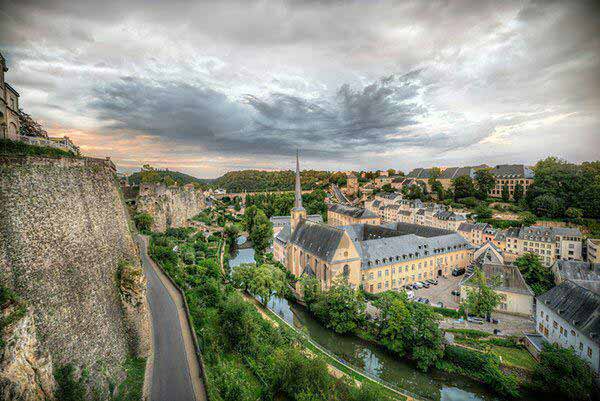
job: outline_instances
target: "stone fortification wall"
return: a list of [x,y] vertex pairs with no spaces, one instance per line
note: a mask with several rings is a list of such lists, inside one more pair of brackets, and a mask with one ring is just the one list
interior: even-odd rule
[[205,199],[202,191],[196,188],[192,185],[178,186],[167,186],[161,183],[154,184],[148,184],[144,183],[140,185],[139,195],[136,202],[137,212],[142,212],[147,213],[153,216],[153,223],[152,230],[161,232],[172,227],[181,227],[186,225],[187,220],[196,215],[205,208]]
[[[42,348],[50,353],[55,366],[71,364],[79,370],[85,369],[90,372],[90,386],[106,391],[109,382],[118,383],[124,376],[123,363],[132,350],[131,345],[143,353],[148,349],[148,311],[145,296],[145,281],[137,277],[136,297],[123,297],[119,277],[119,264],[126,260],[139,269],[140,264],[137,249],[130,228],[125,208],[116,183],[114,165],[108,160],[85,158],[53,158],[18,156],[0,156],[0,282],[18,293],[32,308]],[[139,322],[131,321],[136,314]],[[126,304],[128,299],[135,301],[130,305]]]

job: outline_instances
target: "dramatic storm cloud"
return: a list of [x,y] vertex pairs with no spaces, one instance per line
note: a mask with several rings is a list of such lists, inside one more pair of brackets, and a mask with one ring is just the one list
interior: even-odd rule
[[20,91],[22,108],[43,122],[52,134],[69,134],[89,156],[111,156],[121,169],[132,169],[146,163],[208,177],[239,168],[289,168],[295,148],[301,148],[306,168],[344,169],[393,167],[405,170],[418,166],[514,162],[531,163],[550,154],[576,161],[598,158],[600,145],[600,11],[594,2],[474,1],[329,1],[178,1],[172,2],[118,1],[2,1],[0,12],[0,49],[9,62],[8,81]]

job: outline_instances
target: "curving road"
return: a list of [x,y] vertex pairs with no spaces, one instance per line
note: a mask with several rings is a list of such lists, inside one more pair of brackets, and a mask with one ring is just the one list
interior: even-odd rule
[[206,400],[204,385],[200,377],[200,367],[195,354],[191,331],[186,318],[183,306],[183,300],[180,294],[168,279],[149,257],[147,253],[147,238],[139,236],[138,240],[141,258],[148,284],[147,295],[152,316],[154,355],[151,370],[150,401],[201,401]]

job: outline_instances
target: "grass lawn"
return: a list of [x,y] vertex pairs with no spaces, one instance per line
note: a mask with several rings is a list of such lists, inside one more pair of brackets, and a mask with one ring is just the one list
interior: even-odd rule
[[520,348],[512,348],[493,345],[492,344],[491,349],[493,353],[501,357],[504,364],[522,368],[530,370],[534,370],[533,369],[536,363],[535,359],[531,355],[526,349]]
[[127,376],[125,380],[119,385],[118,394],[114,401],[138,401],[142,400],[142,390],[144,381],[146,362],[146,358],[135,358],[131,357],[126,360],[125,365]]

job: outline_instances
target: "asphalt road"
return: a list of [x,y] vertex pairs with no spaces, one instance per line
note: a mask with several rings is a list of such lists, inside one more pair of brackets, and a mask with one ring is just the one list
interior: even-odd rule
[[191,377],[188,357],[182,332],[182,327],[178,312],[178,308],[169,291],[159,277],[147,254],[146,243],[138,237],[142,262],[147,279],[148,285],[147,295],[151,311],[153,328],[154,354],[151,389],[150,390],[150,401],[196,401]]

